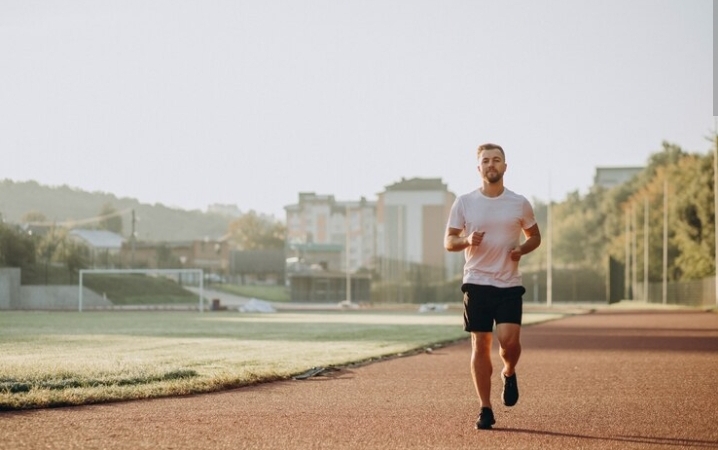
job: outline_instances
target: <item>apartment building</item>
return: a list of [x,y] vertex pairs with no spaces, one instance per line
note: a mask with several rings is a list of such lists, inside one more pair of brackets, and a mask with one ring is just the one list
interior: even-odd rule
[[377,256],[381,263],[383,280],[405,280],[408,272],[415,271],[419,268],[428,273],[429,281],[437,281],[451,278],[461,273],[464,256],[460,253],[450,253],[445,250],[443,244],[446,223],[450,209],[456,197],[439,178],[402,178],[399,182],[386,186],[384,192],[378,194],[377,211]]
[[463,254],[446,252],[443,246],[443,238],[449,211],[455,196],[439,178],[404,178],[399,182],[386,186],[384,192],[378,194],[378,201],[374,202],[362,198],[358,201],[337,201],[333,195],[318,195],[312,192],[299,193],[299,203],[285,206],[288,250],[287,257],[301,259],[318,264],[331,271],[346,271],[348,262],[349,271],[354,272],[360,268],[378,271],[384,281],[406,280],[407,272],[418,267],[433,269],[432,280],[450,278],[460,274],[463,261]]
[[299,193],[299,203],[285,206],[288,250],[287,257],[305,260],[309,264],[318,264],[330,271],[354,272],[361,268],[374,269],[375,245],[376,202],[371,202],[362,197],[359,201],[337,201],[333,195],[318,195],[312,192]]

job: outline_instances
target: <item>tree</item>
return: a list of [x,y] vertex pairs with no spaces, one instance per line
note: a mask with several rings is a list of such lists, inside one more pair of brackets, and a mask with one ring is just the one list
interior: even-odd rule
[[65,263],[71,278],[74,280],[74,276],[79,270],[87,267],[87,260],[89,256],[89,249],[84,245],[80,243],[72,241],[68,239],[65,243],[64,255]]
[[254,211],[250,211],[229,224],[228,232],[231,240],[237,248],[245,250],[258,250],[283,249],[285,245],[286,228],[282,223],[264,216],[260,216]]
[[47,221],[46,216],[42,213],[38,211],[31,211],[24,213],[21,219],[22,223],[43,223]]
[[35,263],[35,241],[27,234],[11,228],[3,224],[0,224],[0,265],[7,267],[24,267]]
[[101,219],[99,223],[99,228],[113,232],[118,234],[122,234],[123,224],[122,217],[113,206],[109,203],[105,203],[100,211],[100,215]]
[[179,258],[173,255],[171,248],[165,243],[162,243],[157,246],[156,251],[157,268],[173,268],[180,267],[181,265]]
[[715,225],[713,179],[713,155],[707,156],[690,155],[683,158],[679,163],[673,181],[676,187],[676,200],[674,204],[675,218],[672,225],[675,232],[672,240],[678,249],[678,255],[675,261],[676,268],[683,279],[698,279],[715,274],[715,238],[714,229]]
[[48,283],[48,267],[51,261],[55,259],[60,247],[64,240],[68,239],[67,234],[67,230],[63,229],[56,229],[53,225],[47,233],[37,239],[36,248],[36,256],[44,263],[45,283]]
[[[635,215],[635,236],[628,235],[629,241],[634,238],[636,243],[637,276],[640,281],[645,276],[643,263],[645,223],[648,222],[648,281],[661,281],[663,273],[663,222],[664,180],[668,188],[668,219],[667,278],[671,281],[697,279],[713,275],[715,271],[714,256],[715,251],[712,155],[705,156],[686,153],[678,146],[664,142],[662,151],[651,156],[647,167],[633,180],[608,192],[607,200],[620,208],[614,216],[607,221],[610,226],[606,228],[604,236],[610,241],[608,250],[613,257],[620,260],[625,259],[626,227],[627,215]],[[644,209],[647,201],[649,206],[649,217],[645,217]],[[633,219],[628,216],[629,223]]]

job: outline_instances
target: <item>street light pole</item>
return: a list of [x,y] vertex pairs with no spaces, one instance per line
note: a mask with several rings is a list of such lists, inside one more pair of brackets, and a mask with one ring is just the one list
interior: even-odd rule
[[714,117],[714,121],[716,122],[716,128],[714,132],[715,136],[714,159],[714,222],[715,244],[715,262],[714,264],[716,268],[715,283],[716,306],[718,306],[718,219],[717,212],[718,214],[718,118]]
[[648,303],[648,245],[649,241],[648,236],[649,231],[648,224],[648,195],[643,201],[643,301]]
[[350,305],[352,301],[351,290],[351,283],[350,260],[350,234],[351,230],[350,209],[348,202],[345,208],[346,220],[345,218],[346,228],[345,256],[346,264],[346,300]]
[[667,177],[667,173],[664,174],[663,193],[663,238],[662,273],[662,303],[667,305],[667,265],[668,243],[667,235],[668,227],[668,200]]
[[553,293],[552,284],[552,216],[552,202],[550,198],[547,211],[547,271],[547,306],[550,307],[552,306],[552,291]]

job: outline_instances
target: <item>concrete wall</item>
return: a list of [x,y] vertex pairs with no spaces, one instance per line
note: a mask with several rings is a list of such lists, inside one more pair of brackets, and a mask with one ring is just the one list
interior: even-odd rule
[[[13,309],[34,310],[79,310],[79,290],[78,286],[50,286],[22,286],[20,295],[21,299],[20,306]],[[103,306],[112,306],[111,302],[87,288],[83,288],[83,309]]]
[[19,268],[0,268],[0,310],[14,309],[18,309],[21,300],[20,291],[20,284],[21,272]]
[[[79,286],[63,286],[47,285],[35,286],[21,286],[21,270],[17,268],[0,268],[0,310],[79,310]],[[111,302],[91,290],[83,288],[83,308],[103,307],[112,306]]]

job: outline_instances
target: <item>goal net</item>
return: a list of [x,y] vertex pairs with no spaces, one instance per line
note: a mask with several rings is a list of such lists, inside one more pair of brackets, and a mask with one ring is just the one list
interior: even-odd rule
[[198,308],[199,312],[204,312],[204,276],[202,269],[80,269],[79,276],[78,310],[88,309],[90,302],[85,297],[89,292],[102,297],[100,303],[119,307],[150,308],[162,305],[166,306],[177,303],[193,304],[198,295]]

